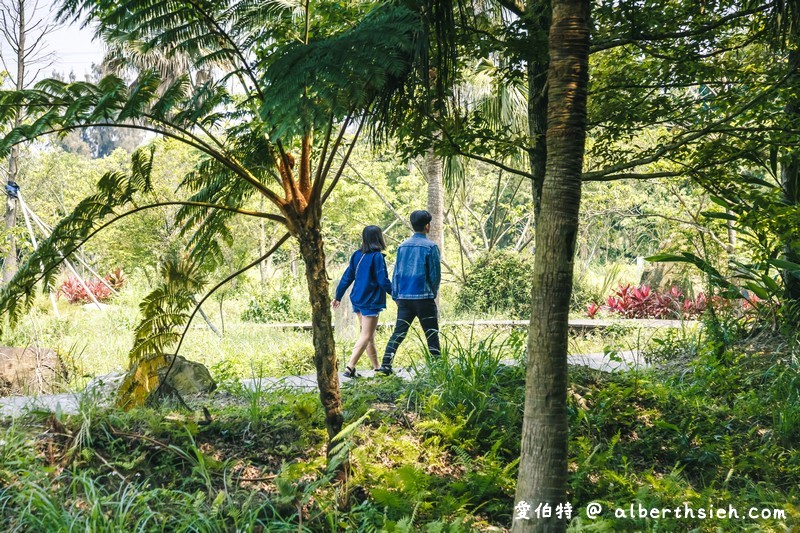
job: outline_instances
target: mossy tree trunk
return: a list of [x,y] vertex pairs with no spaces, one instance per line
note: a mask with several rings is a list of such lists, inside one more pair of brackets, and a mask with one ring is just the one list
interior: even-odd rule
[[[297,239],[305,266],[308,290],[311,307],[313,344],[315,349],[314,360],[320,397],[325,413],[325,421],[329,442],[341,431],[343,421],[332,318],[331,303],[321,227],[323,198],[322,187],[326,177],[324,170],[319,173],[316,180],[312,179],[312,139],[310,131],[302,138],[299,168],[295,171],[294,158],[286,154],[281,154],[279,168],[285,195],[279,206],[286,220],[285,224],[291,235]],[[330,168],[321,159],[316,165],[324,165],[319,169]]]
[[325,265],[325,256],[318,215],[311,215],[309,227],[303,227],[297,236],[304,261],[310,302],[312,309],[312,329],[314,349],[314,360],[320,397],[325,413],[325,423],[329,441],[341,430],[343,421],[335,345],[332,322],[331,302],[329,292],[328,276]]

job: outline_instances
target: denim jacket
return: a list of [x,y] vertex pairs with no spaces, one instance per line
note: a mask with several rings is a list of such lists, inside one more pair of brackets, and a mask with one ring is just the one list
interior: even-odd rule
[[393,273],[392,288],[392,296],[394,300],[403,299],[433,299],[437,296],[441,278],[440,255],[438,246],[423,233],[416,233],[399,245],[397,253],[397,258]]
[[381,310],[386,308],[386,294],[391,292],[391,283],[388,276],[385,260],[383,254],[379,252],[370,252],[365,254],[358,250],[351,257],[349,264],[337,288],[335,298],[337,300],[341,300],[350,284],[354,283],[350,296],[351,301],[354,307],[371,310]]

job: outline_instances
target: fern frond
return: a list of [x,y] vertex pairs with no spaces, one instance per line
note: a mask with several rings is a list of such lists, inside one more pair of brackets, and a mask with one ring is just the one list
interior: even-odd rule
[[274,126],[270,135],[274,138],[306,131],[309,127],[322,128],[329,122],[331,116],[341,118],[356,109],[365,109],[379,95],[408,75],[422,28],[422,21],[419,15],[404,7],[393,4],[383,4],[373,10],[356,26],[337,35],[309,43],[286,46],[278,53],[261,59],[267,65],[264,76],[265,100],[261,110],[262,119]]
[[[26,115],[35,118],[31,122],[12,129],[0,141],[0,154],[5,156],[13,145],[23,141],[35,139],[46,134],[97,123],[114,123],[119,125],[146,118],[146,112],[157,98],[156,91],[161,80],[154,72],[143,73],[130,88],[121,78],[111,75],[105,77],[96,85],[85,82],[66,83],[55,80],[45,80],[36,84],[33,89],[17,91],[0,91],[0,120],[7,120],[20,110],[24,110]],[[165,109],[177,106],[180,101],[173,92],[174,101],[161,100],[161,106]]]
[[96,24],[96,34],[106,42],[117,43],[136,42],[136,53],[165,59],[176,58],[187,65],[187,72],[210,67],[219,67],[228,72],[234,71],[244,77],[249,76],[247,58],[248,47],[243,46],[243,41],[252,33],[260,31],[259,22],[263,22],[263,18],[253,19],[252,14],[259,14],[252,7],[251,2],[217,2],[205,0],[193,0],[189,2],[174,0],[65,0],[58,15],[63,19],[81,20],[84,26]]
[[97,183],[97,192],[80,202],[69,216],[60,221],[54,228],[50,236],[42,242],[38,248],[34,250],[12,279],[0,292],[0,314],[7,313],[12,324],[16,323],[24,310],[29,309],[33,302],[36,286],[40,281],[44,282],[45,289],[51,289],[59,265],[80,247],[86,239],[106,218],[114,215],[116,209],[131,202],[136,195],[151,191],[151,177],[154,148],[137,150],[132,157],[131,170],[128,174],[116,171],[105,173]]
[[162,283],[143,299],[140,305],[140,312],[143,317],[135,329],[134,344],[129,356],[132,363],[137,363],[162,356],[181,339],[180,328],[185,325],[195,301],[195,295],[200,292],[205,284],[205,267],[184,255],[171,254],[164,258],[161,267]]

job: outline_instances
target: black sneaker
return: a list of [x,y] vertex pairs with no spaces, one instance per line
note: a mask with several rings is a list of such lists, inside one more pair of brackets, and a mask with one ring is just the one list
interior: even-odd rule
[[346,365],[344,373],[343,371],[343,376],[347,378],[355,378],[359,377],[355,369],[348,366],[347,367]]
[[388,367],[384,365],[381,366],[381,367],[375,370],[376,375],[381,374],[387,376],[388,376],[394,373],[391,367]]

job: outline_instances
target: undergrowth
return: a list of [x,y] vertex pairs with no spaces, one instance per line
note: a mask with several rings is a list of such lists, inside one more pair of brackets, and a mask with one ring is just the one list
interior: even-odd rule
[[[40,413],[0,425],[0,531],[497,531],[510,526],[519,453],[525,384],[525,335],[472,336],[444,334],[442,356],[417,359],[410,383],[396,377],[362,378],[342,383],[346,428],[330,455],[350,462],[345,480],[326,466],[324,418],[316,394],[257,386],[246,388],[225,387],[211,398],[196,399],[210,410],[210,418],[165,410],[104,411],[85,400],[77,417]],[[800,470],[800,342],[790,335],[766,334],[737,340],[682,331],[650,340],[652,369],[612,374],[572,367],[569,400],[570,425],[569,500],[576,514],[568,526],[573,530],[610,531],[744,530],[781,531],[797,525]],[[738,508],[742,514],[752,507],[782,509],[787,515],[776,519],[622,518],[612,511],[632,505],[648,507]],[[585,509],[594,500],[607,510],[596,519],[587,519]]]

